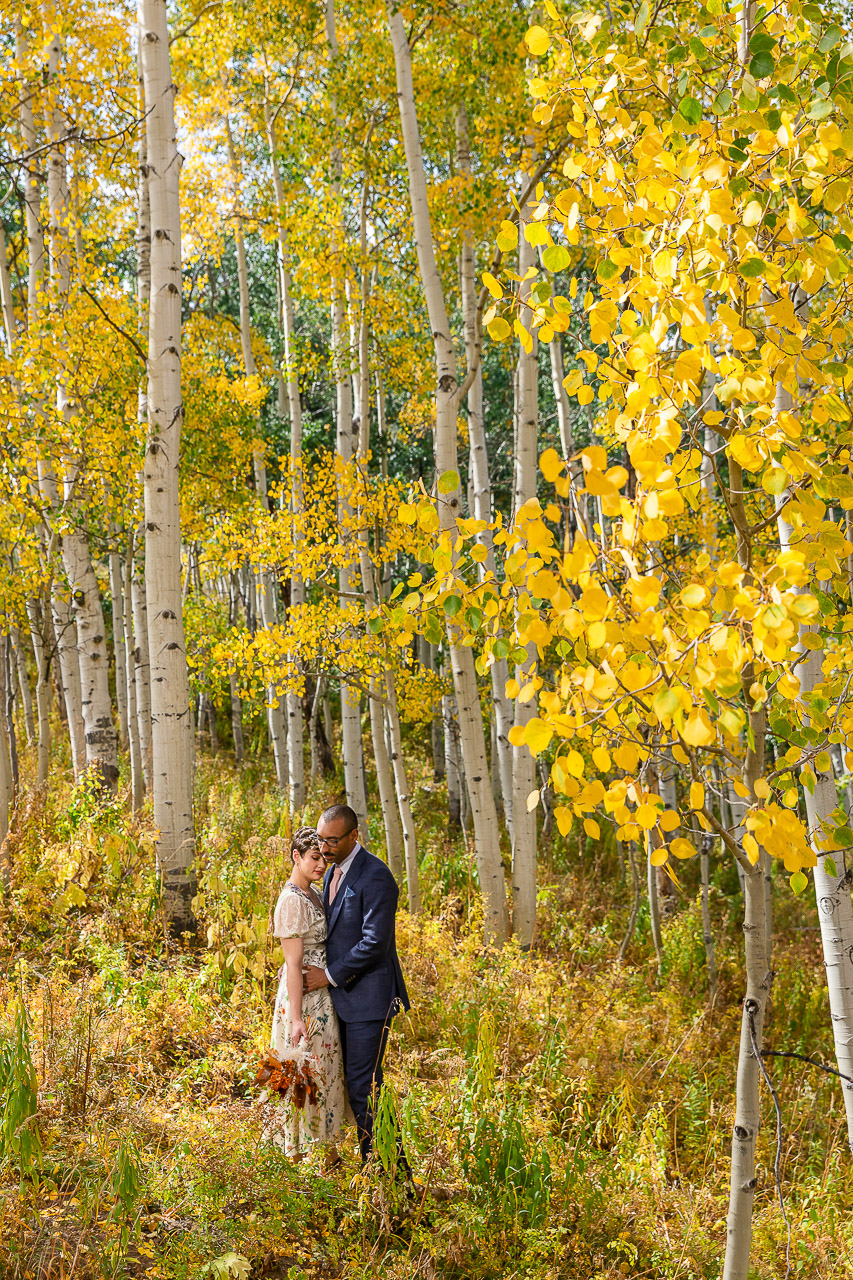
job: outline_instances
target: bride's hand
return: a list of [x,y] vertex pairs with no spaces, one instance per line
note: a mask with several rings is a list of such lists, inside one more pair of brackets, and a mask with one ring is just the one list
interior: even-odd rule
[[306,1024],[302,1019],[294,1019],[291,1024],[292,1040],[294,1047],[298,1046],[301,1040],[307,1040],[308,1036],[308,1032]]

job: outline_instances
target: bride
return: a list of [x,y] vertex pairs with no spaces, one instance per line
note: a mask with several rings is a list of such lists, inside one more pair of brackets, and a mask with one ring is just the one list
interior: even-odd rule
[[316,1103],[307,1098],[303,1107],[297,1109],[291,1099],[284,1100],[271,1136],[293,1159],[301,1159],[310,1145],[317,1142],[327,1144],[326,1163],[331,1166],[339,1161],[335,1143],[344,1121],[351,1118],[347,1101],[339,1025],[327,986],[311,992],[303,991],[303,969],[309,965],[325,968],[326,918],[321,895],[325,864],[314,828],[298,829],[292,837],[292,872],[278,899],[274,914],[274,935],[280,939],[285,959],[275,1004],[271,1045],[280,1057],[283,1051],[302,1046],[312,1057],[317,1089]]

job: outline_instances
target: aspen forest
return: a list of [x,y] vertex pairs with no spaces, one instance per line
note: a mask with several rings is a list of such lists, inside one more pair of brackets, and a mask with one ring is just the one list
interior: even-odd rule
[[[5,1280],[853,1280],[853,12],[848,5],[781,0],[359,0],[1,0],[0,20],[0,1276]],[[275,905],[294,865],[292,838],[336,804],[356,812],[359,842],[387,865],[399,889],[395,940],[412,1007],[392,1022],[368,1161],[346,1137],[337,1162],[289,1158],[269,1137],[258,1073],[284,965]]]

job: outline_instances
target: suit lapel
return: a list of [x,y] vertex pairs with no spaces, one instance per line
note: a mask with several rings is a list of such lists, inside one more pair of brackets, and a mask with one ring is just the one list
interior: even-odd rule
[[366,850],[361,846],[339,887],[334,901],[328,910],[328,886],[324,890],[324,901],[327,907],[328,917],[327,935],[331,932],[338,918],[347,889],[355,884],[363,873],[367,860]]

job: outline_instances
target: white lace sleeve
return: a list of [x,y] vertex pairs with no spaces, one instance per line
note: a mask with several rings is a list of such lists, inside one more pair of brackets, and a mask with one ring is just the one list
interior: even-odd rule
[[274,935],[281,939],[305,936],[312,922],[311,908],[301,895],[285,887],[278,899],[274,914]]

